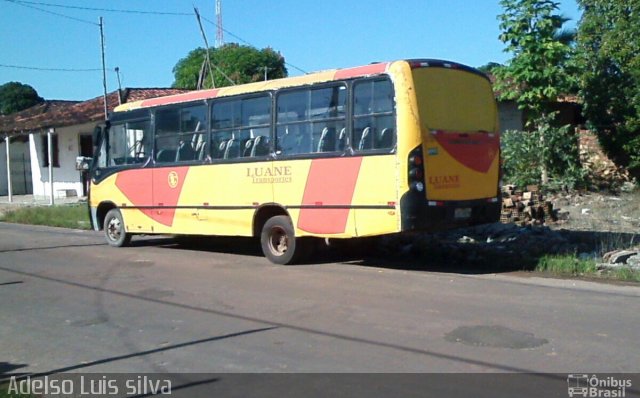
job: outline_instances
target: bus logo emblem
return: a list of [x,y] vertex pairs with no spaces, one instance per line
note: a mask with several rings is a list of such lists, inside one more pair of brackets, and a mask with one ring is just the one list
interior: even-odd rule
[[178,184],[179,178],[177,172],[173,171],[171,171],[168,175],[168,183],[171,188],[176,188]]

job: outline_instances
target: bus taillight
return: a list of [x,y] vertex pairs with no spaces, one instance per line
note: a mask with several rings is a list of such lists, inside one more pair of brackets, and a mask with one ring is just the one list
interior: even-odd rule
[[419,192],[424,192],[425,187],[424,184],[424,166],[421,145],[410,152],[408,160],[408,175],[409,187],[413,190]]

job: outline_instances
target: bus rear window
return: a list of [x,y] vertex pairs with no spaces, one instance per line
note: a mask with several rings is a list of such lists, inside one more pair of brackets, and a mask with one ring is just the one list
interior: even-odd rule
[[496,131],[496,107],[490,82],[485,78],[474,73],[460,70],[436,67],[425,68],[413,69],[413,75],[421,121],[424,127],[431,130],[443,130],[463,132],[482,131]]

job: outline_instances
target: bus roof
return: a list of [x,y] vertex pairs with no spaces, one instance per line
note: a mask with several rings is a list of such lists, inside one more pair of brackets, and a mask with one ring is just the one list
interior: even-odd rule
[[440,60],[422,59],[420,60],[409,60],[375,63],[367,65],[343,69],[335,69],[307,74],[302,76],[284,78],[213,89],[200,90],[179,94],[136,101],[123,104],[115,108],[113,112],[122,112],[158,106],[189,102],[214,98],[292,87],[351,78],[368,76],[385,73],[394,62],[407,62],[413,66],[421,67],[430,66],[442,66],[458,68],[482,74],[472,68],[457,63]]

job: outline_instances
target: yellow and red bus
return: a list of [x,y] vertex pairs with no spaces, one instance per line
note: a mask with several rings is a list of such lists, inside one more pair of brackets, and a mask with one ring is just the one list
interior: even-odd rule
[[430,231],[496,221],[499,217],[499,137],[497,108],[489,80],[481,72],[458,63],[424,59],[378,63],[352,68],[325,71],[296,77],[193,92],[123,104],[115,109],[106,125],[96,133],[96,150],[92,164],[89,203],[93,228],[104,231],[107,242],[114,247],[127,245],[134,234],[150,234],[246,236],[259,238],[265,256],[274,263],[287,264],[301,259],[310,237],[342,239],[418,231]]

